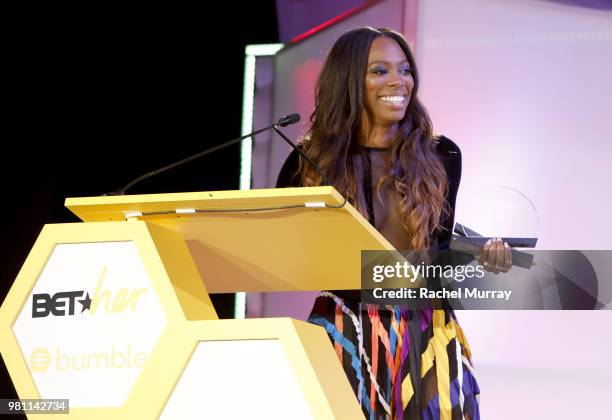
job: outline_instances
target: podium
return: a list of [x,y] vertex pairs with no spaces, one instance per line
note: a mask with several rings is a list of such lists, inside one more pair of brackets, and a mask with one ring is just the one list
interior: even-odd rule
[[[318,418],[363,418],[362,413],[324,328],[288,318],[218,320],[208,293],[359,289],[361,250],[393,250],[392,246],[348,203],[331,187],[294,188],[101,197],[68,198],[65,205],[84,222],[45,225],[0,309],[0,349],[20,399],[68,398],[70,418]],[[47,417],[47,412],[28,413],[31,418]]]

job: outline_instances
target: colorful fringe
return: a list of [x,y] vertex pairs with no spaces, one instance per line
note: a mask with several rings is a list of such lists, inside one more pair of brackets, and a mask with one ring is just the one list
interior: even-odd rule
[[357,302],[345,302],[331,292],[323,291],[316,301],[309,321],[326,329],[364,413],[367,419],[475,420],[480,419],[478,401],[479,390],[471,363],[470,349],[453,311],[435,310],[411,310],[398,306],[379,307],[375,305],[363,305]]

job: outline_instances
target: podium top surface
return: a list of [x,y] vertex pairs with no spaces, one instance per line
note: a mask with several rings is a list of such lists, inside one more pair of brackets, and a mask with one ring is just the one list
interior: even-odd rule
[[145,217],[150,212],[153,217],[167,212],[179,215],[185,213],[176,213],[176,210],[198,209],[203,210],[232,210],[239,212],[243,209],[251,208],[255,209],[288,205],[301,205],[307,202],[311,203],[322,202],[333,205],[337,205],[343,203],[343,197],[332,187],[308,187],[304,188],[291,188],[240,190],[153,194],[86,197],[67,198],[64,205],[84,222],[101,221],[122,221],[135,212],[142,212]]
[[332,187],[288,188],[158,194],[67,198],[64,205],[85,222],[123,221],[131,217],[172,230],[184,239],[209,292],[318,290],[329,289],[359,289],[361,250],[394,250],[393,246],[348,202],[339,208],[321,207],[322,203],[333,206],[341,205],[345,199]]

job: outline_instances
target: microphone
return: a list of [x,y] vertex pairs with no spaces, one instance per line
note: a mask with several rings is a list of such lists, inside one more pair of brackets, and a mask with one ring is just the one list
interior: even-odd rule
[[296,123],[300,121],[300,115],[297,113],[293,113],[279,119],[276,124],[282,127]]
[[[245,139],[270,129],[274,129],[294,147],[299,153],[304,154],[294,145],[278,130],[278,126],[283,127],[300,121],[300,115],[295,113],[284,116],[275,123],[266,127],[256,130],[250,133],[205,150],[194,155],[185,158],[173,163],[152,171],[146,173],[132,180],[123,187],[111,192],[103,194],[103,196],[123,195],[131,188],[135,185],[149,178],[171,169],[182,165],[199,158],[223,149],[240,142]],[[306,157],[313,165],[312,161]],[[315,165],[319,171],[321,170]]]

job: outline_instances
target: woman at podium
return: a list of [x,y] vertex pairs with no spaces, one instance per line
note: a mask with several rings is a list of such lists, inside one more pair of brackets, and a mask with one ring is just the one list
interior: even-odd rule
[[[394,30],[365,27],[347,32],[337,40],[328,55],[318,78],[311,126],[300,146],[305,154],[319,165],[328,180],[396,249],[424,251],[432,247],[442,249],[448,247],[454,224],[455,203],[461,175],[461,151],[454,142],[443,136],[435,135],[426,109],[418,98],[419,78],[413,56],[404,37]],[[472,366],[470,348],[452,310],[410,310],[401,306],[386,307],[362,304],[360,291],[322,291],[315,302],[308,321],[326,328],[366,418],[440,418],[441,407],[454,418],[479,419],[479,389]],[[294,150],[286,160],[279,175],[277,187],[315,186],[323,184],[322,175]],[[485,252],[505,246],[500,240],[487,244]],[[452,340],[437,335],[444,331],[452,331]],[[497,266],[491,270],[500,271],[509,267]]]

